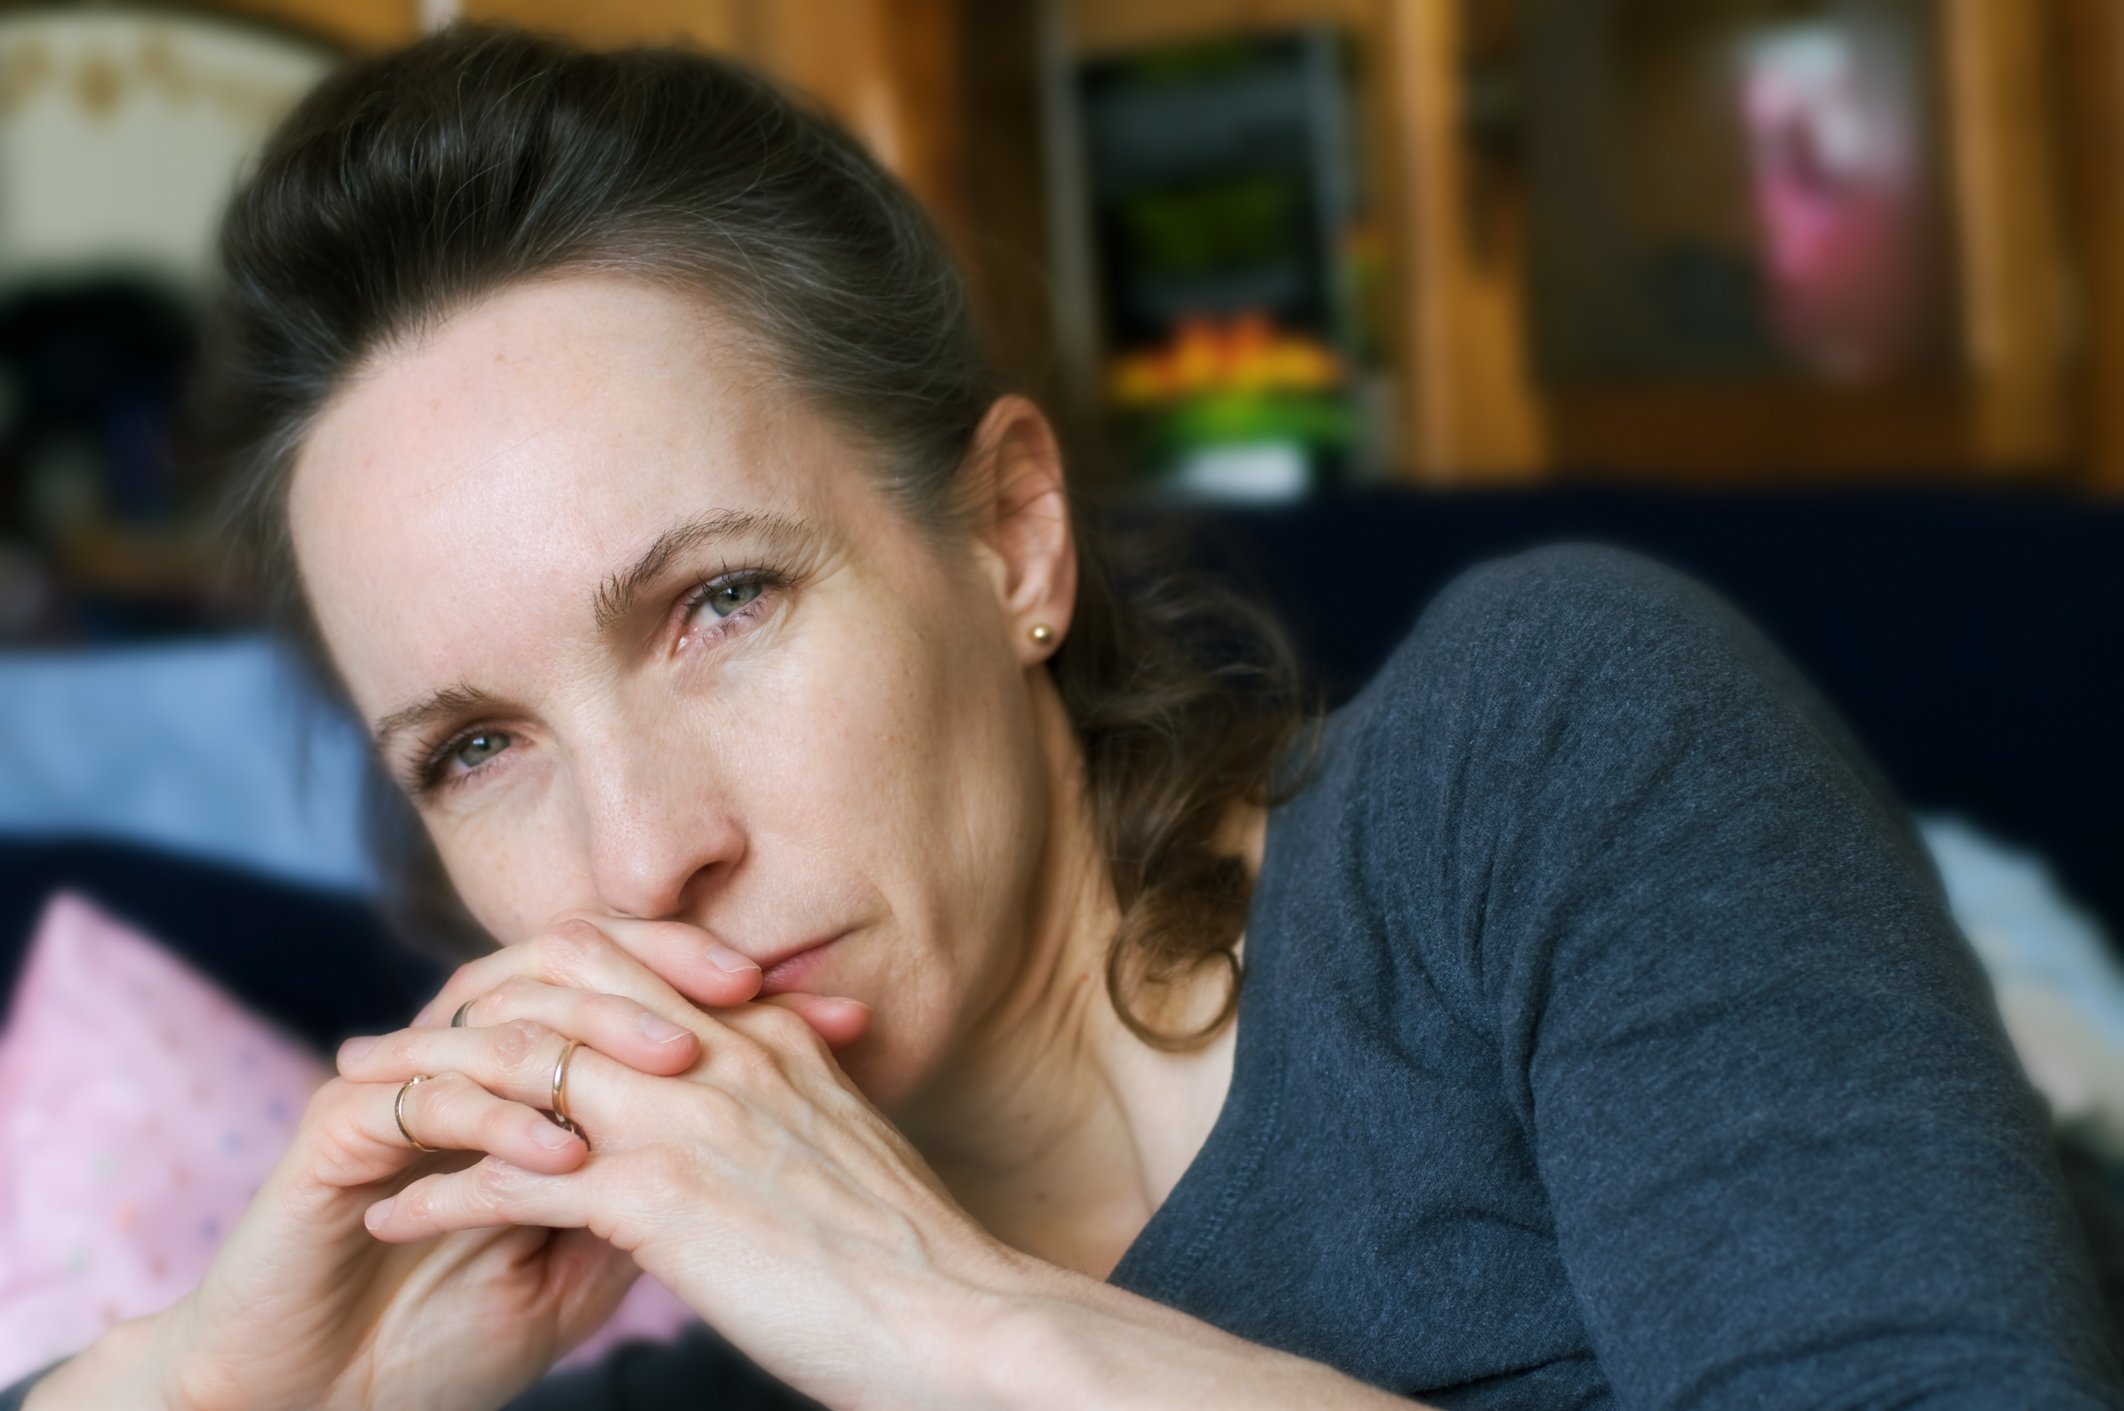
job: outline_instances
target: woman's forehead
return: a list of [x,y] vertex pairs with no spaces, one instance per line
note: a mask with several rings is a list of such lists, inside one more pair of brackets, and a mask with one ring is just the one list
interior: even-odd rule
[[743,473],[756,459],[764,423],[784,419],[762,405],[769,393],[731,338],[716,338],[700,306],[641,283],[584,276],[520,286],[455,315],[420,339],[384,352],[327,402],[298,455],[290,505],[300,534],[306,510],[321,500],[340,512],[372,506],[378,513],[424,515],[430,502],[457,493],[527,506],[534,498],[582,511],[656,491],[659,476],[694,484]]
[[773,402],[772,386],[710,335],[698,307],[653,287],[615,279],[589,278],[524,286],[460,314],[418,343],[383,357],[328,404],[298,457],[290,498],[290,525],[306,591],[321,629],[359,696],[369,681],[436,669],[455,646],[438,610],[460,619],[508,611],[516,619],[585,599],[585,591],[680,521],[715,514],[796,520],[830,536],[848,484],[846,453],[822,419]]

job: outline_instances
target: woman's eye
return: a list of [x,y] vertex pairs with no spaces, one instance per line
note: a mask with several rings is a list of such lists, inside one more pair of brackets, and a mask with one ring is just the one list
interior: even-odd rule
[[717,643],[734,633],[745,630],[751,620],[772,609],[771,594],[786,586],[787,580],[773,569],[755,568],[726,574],[699,584],[684,599],[681,622],[698,629],[687,636],[687,642]]
[[452,760],[468,769],[476,767],[498,753],[510,743],[510,737],[505,733],[497,731],[482,731],[469,737],[453,752]]
[[705,597],[704,604],[719,617],[727,617],[758,597],[764,585],[756,579],[731,582],[712,588]]

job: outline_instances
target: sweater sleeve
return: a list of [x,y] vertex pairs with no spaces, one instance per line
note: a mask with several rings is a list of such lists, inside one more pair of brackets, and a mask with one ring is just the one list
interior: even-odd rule
[[0,1411],[20,1411],[29,1393],[35,1385],[59,1365],[55,1363],[28,1375],[17,1382],[0,1390]]
[[1619,1406],[1639,1411],[1880,1406],[2085,1411],[2124,1406],[2124,1386],[2041,1104],[2014,1058],[1978,962],[1947,914],[1936,876],[1896,799],[1833,714],[1742,616],[1690,579],[1619,550],[1567,545],[1509,558],[1462,576],[1424,617],[1409,656],[1427,678],[1402,682],[1428,739],[1381,738],[1379,765],[1403,785],[1455,801],[1454,856],[1426,864],[1459,909],[1463,973],[1495,1034],[1506,1093],[1532,1146],[1570,1281]]

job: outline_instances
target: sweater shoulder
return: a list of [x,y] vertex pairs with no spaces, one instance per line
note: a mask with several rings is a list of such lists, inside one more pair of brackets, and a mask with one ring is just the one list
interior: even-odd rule
[[1634,551],[1597,543],[1566,542],[1543,546],[1479,563],[1461,572],[1436,594],[1395,649],[1374,683],[1387,697],[1403,696],[1416,681],[1433,678],[1447,667],[1491,684],[1537,687],[1566,670],[1580,671],[1665,642],[1726,651],[1754,651],[1751,628],[1732,606],[1696,578]]
[[1696,579],[1633,551],[1592,543],[1558,543],[1483,562],[1464,570],[1434,596],[1367,686],[1344,709],[1340,728],[1364,762],[1349,783],[1361,791],[1390,791],[1406,802],[1410,788],[1452,777],[1491,775],[1517,783],[1557,763],[1555,750],[1591,721],[1622,716],[1644,733],[1699,729],[1709,716],[1730,715],[1743,698],[1808,696],[1804,709],[1817,709],[1809,689],[1740,613]]
[[1335,789],[1355,826],[1342,835],[1381,913],[1422,919],[1455,967],[1480,970],[1499,889],[1544,888],[1613,864],[1612,846],[1622,831],[1661,836],[1709,816],[1751,816],[1767,826],[1805,827],[1797,799],[1833,791],[1872,816],[1917,867],[1922,853],[1887,783],[1828,703],[1741,611],[1694,577],[1630,550],[1564,542],[1477,564],[1441,589],[1339,722]]

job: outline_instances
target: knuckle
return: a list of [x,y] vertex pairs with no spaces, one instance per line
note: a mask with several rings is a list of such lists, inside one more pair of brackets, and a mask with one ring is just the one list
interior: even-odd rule
[[474,1187],[484,1204],[491,1207],[503,1204],[516,1188],[518,1177],[515,1171],[503,1163],[492,1160],[483,1160],[474,1167]]
[[333,1075],[316,1089],[304,1113],[305,1121],[328,1120],[341,1114],[348,1109],[351,1096],[359,1085],[341,1076]]
[[680,1151],[670,1146],[659,1146],[639,1154],[639,1178],[645,1187],[652,1208],[666,1207],[684,1194],[691,1183],[691,1165]]
[[431,1181],[423,1180],[410,1185],[396,1196],[397,1213],[415,1223],[424,1221],[431,1217],[436,1209],[435,1192]]
[[721,1065],[725,1071],[745,1084],[762,1085],[780,1077],[781,1069],[773,1051],[765,1045],[745,1036],[736,1036],[733,1041],[727,1043],[721,1056]]
[[550,967],[571,971],[596,961],[610,948],[610,942],[603,932],[586,920],[572,916],[556,924],[541,940],[541,954]]
[[535,1020],[518,1018],[495,1027],[491,1041],[493,1056],[505,1071],[516,1071],[531,1063],[546,1045],[553,1032]]
[[705,1130],[719,1134],[726,1135],[736,1130],[744,1119],[745,1103],[735,1094],[716,1083],[688,1085],[688,1097],[693,1105],[692,1120]]
[[596,913],[589,909],[581,908],[565,909],[551,917],[541,929],[542,932],[551,932],[572,923],[579,923],[596,926]]
[[358,1132],[359,1118],[354,1099],[358,1085],[335,1075],[321,1085],[313,1094],[297,1125],[297,1137],[313,1141],[321,1139],[341,1144]]
[[764,1006],[759,1016],[759,1024],[765,1038],[775,1044],[787,1047],[802,1048],[816,1035],[810,1024],[797,1011],[781,1006]]

